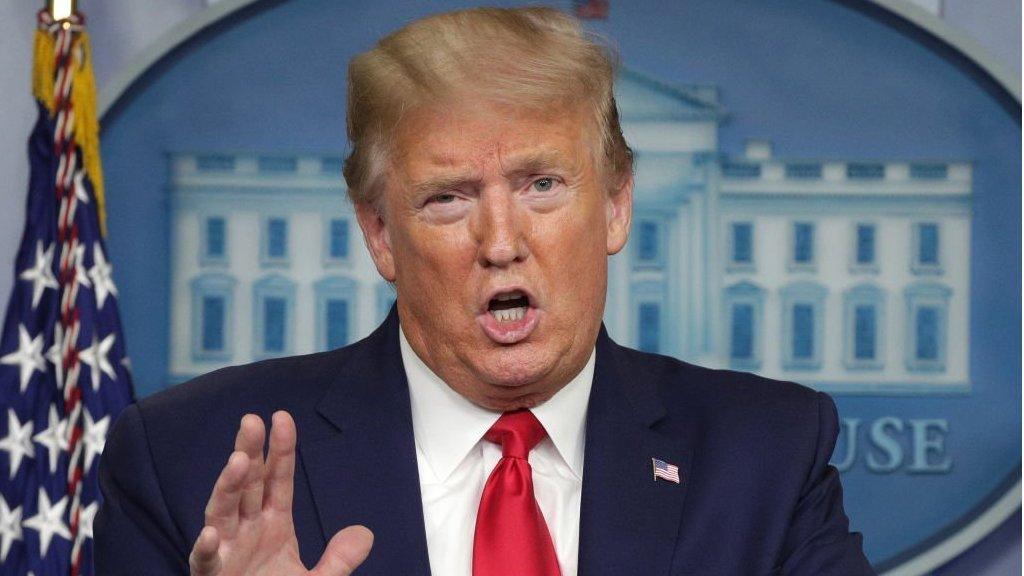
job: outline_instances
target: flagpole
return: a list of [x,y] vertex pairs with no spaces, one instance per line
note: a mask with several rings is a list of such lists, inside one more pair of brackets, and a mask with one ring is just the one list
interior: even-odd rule
[[48,0],[47,5],[47,9],[54,20],[59,21],[66,20],[77,12],[77,0]]
[[[80,241],[79,225],[76,214],[79,203],[88,199],[80,194],[80,186],[76,180],[84,136],[95,127],[85,126],[83,111],[73,112],[76,79],[80,84],[92,70],[80,74],[77,65],[85,57],[82,46],[82,19],[77,12],[76,0],[48,0],[46,9],[52,23],[48,27],[54,39],[54,82],[53,87],[54,149],[59,160],[56,175],[56,192],[59,199],[57,238],[60,246],[59,271],[60,320],[56,329],[63,335],[62,348],[65,435],[63,447],[69,455],[67,474],[67,495],[70,499],[68,533],[71,541],[70,576],[82,574],[82,550],[86,534],[81,529],[83,482],[86,471],[83,466],[83,393],[79,379],[81,355],[77,345],[81,325],[78,298],[80,287],[89,283],[79,272],[85,247]],[[84,102],[75,102],[74,106],[83,107]]]

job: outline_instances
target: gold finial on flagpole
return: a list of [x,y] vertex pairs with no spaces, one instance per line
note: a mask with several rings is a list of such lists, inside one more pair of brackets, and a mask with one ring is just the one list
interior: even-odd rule
[[65,20],[77,12],[77,0],[48,0],[47,3],[48,10],[55,21]]

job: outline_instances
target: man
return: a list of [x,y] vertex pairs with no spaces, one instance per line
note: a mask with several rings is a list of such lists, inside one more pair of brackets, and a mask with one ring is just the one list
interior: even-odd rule
[[96,521],[96,558],[100,574],[286,575],[417,574],[492,576],[503,574],[871,574],[858,534],[849,534],[837,471],[827,464],[837,436],[837,413],[829,397],[800,386],[735,372],[711,370],[617,346],[602,329],[608,259],[626,244],[632,209],[632,156],[623,139],[612,94],[613,60],[571,18],[549,8],[512,10],[482,9],[443,14],[412,23],[352,60],[349,73],[348,129],[353,148],[344,171],[364,239],[380,274],[396,286],[397,302],[384,324],[365,340],[339,350],[221,370],[145,400],[124,412],[109,439],[100,472],[106,501]]

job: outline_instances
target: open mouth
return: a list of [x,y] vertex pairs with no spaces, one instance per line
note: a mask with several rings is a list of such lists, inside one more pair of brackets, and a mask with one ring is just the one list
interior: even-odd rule
[[524,319],[530,304],[529,299],[526,295],[519,291],[514,291],[509,293],[499,294],[490,300],[488,307],[488,312],[493,318],[499,322],[516,322]]
[[510,288],[496,293],[488,300],[486,309],[478,315],[477,320],[486,335],[493,341],[500,344],[513,344],[526,340],[537,326],[540,319],[540,312],[536,303],[525,289]]

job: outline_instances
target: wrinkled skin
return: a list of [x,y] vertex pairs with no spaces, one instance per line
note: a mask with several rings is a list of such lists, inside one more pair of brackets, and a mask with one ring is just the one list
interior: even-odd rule
[[242,418],[236,438],[234,450],[216,482],[205,511],[205,525],[194,545],[189,560],[191,576],[349,576],[368,556],[373,540],[373,534],[363,526],[352,526],[342,529],[332,537],[317,565],[308,571],[301,561],[292,515],[294,473],[297,435],[294,421],[287,412],[279,411],[273,415],[267,456],[264,460],[265,425],[261,418],[251,413]]
[[[415,353],[452,388],[476,404],[496,411],[535,406],[551,397],[582,369],[593,348],[603,313],[607,279],[607,257],[621,250],[627,240],[632,208],[632,177],[613,178],[605,174],[596,158],[591,131],[578,110],[554,110],[548,115],[518,114],[510,110],[485,107],[471,110],[417,112],[403,122],[383,197],[378,206],[356,205],[357,217],[379,273],[397,286],[400,321]],[[297,430],[288,412],[274,414],[266,460],[263,455],[267,427],[257,415],[248,414],[241,420],[234,450],[216,483],[207,505],[205,524],[189,555],[191,576],[348,576],[365,560],[373,543],[373,533],[361,526],[347,527],[333,536],[317,566],[310,571],[302,565],[291,513]],[[513,288],[529,292],[534,322],[526,329],[497,338],[485,329],[487,303],[495,290]]]
[[[486,106],[448,110],[427,109],[414,112],[403,120],[380,205],[358,204],[356,213],[379,274],[397,285],[399,320],[415,353],[452,388],[476,404],[498,411],[534,406],[551,397],[584,367],[600,329],[606,293],[608,256],[621,250],[627,239],[632,207],[632,178],[607,175],[598,162],[594,133],[581,111],[560,109],[544,115]],[[495,289],[522,287],[530,293],[537,320],[531,332],[511,343],[497,341],[483,329],[481,318]]]

